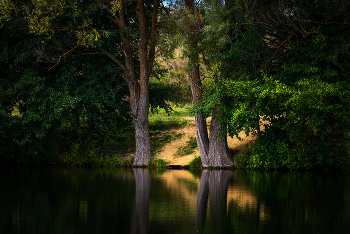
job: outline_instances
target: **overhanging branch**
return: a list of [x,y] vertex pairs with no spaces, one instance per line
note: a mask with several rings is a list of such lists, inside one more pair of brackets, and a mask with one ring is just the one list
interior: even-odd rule
[[124,64],[119,60],[109,53],[103,49],[101,49],[101,52],[109,57],[114,61],[124,70],[125,68]]
[[259,69],[256,71],[256,75],[258,75],[261,70],[265,67],[267,62],[270,61],[275,58],[275,57],[284,45],[295,35],[294,30],[289,37],[281,43],[279,45],[276,50],[273,54],[265,63],[261,65]]
[[49,72],[50,70],[58,65],[62,59],[62,58],[67,56],[71,54],[75,49],[79,47],[79,45],[74,46],[72,49],[71,49],[67,51],[67,52],[60,56],[59,55],[59,59],[57,63],[53,66],[48,69]]

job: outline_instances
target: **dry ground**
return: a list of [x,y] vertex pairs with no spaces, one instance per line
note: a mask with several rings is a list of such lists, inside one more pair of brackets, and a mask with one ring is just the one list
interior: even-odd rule
[[[168,164],[181,165],[187,165],[195,157],[200,155],[198,149],[195,149],[195,152],[189,155],[184,156],[180,157],[176,157],[175,154],[179,147],[185,146],[187,141],[189,141],[190,137],[195,137],[195,128],[194,117],[188,117],[189,123],[185,127],[171,130],[173,133],[175,130],[175,134],[184,134],[180,139],[175,139],[168,143],[155,155],[157,158],[161,158],[165,160]],[[238,135],[244,140],[240,142],[236,137],[232,138],[228,137],[228,145],[230,149],[234,151],[235,154],[240,152],[249,144],[251,144],[254,139],[252,136],[246,137],[243,132]],[[209,117],[207,121],[209,127]],[[163,133],[166,134],[167,132]]]

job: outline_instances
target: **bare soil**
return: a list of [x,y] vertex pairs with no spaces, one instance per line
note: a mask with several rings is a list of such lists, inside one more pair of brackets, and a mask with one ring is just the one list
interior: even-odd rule
[[[195,131],[195,124],[194,117],[189,117],[188,120],[189,121],[187,125],[183,127],[171,130],[172,133],[184,135],[179,139],[173,140],[165,145],[155,156],[157,158],[161,158],[165,160],[168,164],[179,165],[188,165],[190,161],[199,155],[198,149],[195,149],[194,153],[180,157],[174,155],[180,147],[184,147],[189,139],[196,136]],[[244,150],[248,146],[252,144],[254,140],[253,136],[246,137],[244,132],[242,132],[238,135],[244,140],[240,141],[236,137],[232,138],[228,137],[228,147],[232,150],[234,154],[238,154]],[[207,125],[209,128],[210,121],[210,117],[207,120]],[[164,132],[165,135],[169,132]]]

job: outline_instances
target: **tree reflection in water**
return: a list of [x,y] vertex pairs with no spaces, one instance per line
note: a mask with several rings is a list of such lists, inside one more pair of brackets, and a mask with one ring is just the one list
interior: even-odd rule
[[136,198],[134,215],[131,230],[131,234],[136,234],[140,233],[141,234],[148,233],[148,225],[149,209],[150,193],[151,177],[146,168],[133,168],[136,185]]
[[196,233],[202,233],[205,226],[207,209],[208,197],[209,195],[210,212],[212,223],[212,229],[217,231],[219,233],[225,233],[226,229],[229,227],[227,217],[227,194],[228,186],[229,182],[233,176],[233,171],[227,170],[203,170],[202,173],[198,191],[197,193],[196,210]]

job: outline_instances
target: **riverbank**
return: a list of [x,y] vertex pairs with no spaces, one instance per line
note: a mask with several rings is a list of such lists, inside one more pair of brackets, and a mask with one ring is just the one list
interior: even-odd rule
[[[187,165],[194,159],[199,156],[199,152],[197,146],[193,147],[192,151],[186,154],[186,150],[191,143],[192,145],[195,140],[196,135],[195,130],[195,121],[194,117],[185,117],[187,123],[174,129],[169,130],[162,132],[163,137],[169,134],[180,136],[180,138],[174,139],[165,144],[159,151],[155,153],[154,157],[159,159],[163,159],[167,164],[174,165]],[[229,148],[233,153],[235,155],[242,153],[254,142],[255,138],[252,136],[246,136],[244,132],[243,132],[238,135],[242,139],[241,141],[235,137],[234,138],[228,137],[228,144]],[[209,133],[210,133],[209,128],[211,119],[207,118],[207,124]]]

